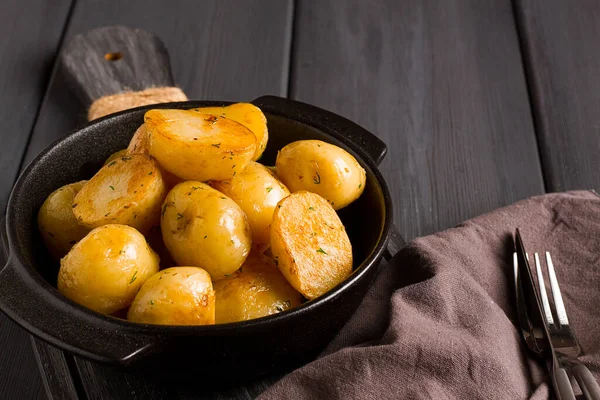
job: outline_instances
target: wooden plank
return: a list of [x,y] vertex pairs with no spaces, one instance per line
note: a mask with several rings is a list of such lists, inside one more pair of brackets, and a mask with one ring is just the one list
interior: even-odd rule
[[[144,29],[154,33],[164,41],[170,53],[175,80],[191,98],[245,101],[266,94],[287,95],[287,86],[292,15],[292,0],[260,0],[243,2],[211,0],[200,3],[190,0],[151,2],[140,0],[124,2],[108,2],[81,0],[76,3],[66,34],[67,38],[98,26],[120,24]],[[167,385],[131,374],[126,374],[114,368],[75,358],[74,383],[80,382],[85,397],[91,399],[115,398],[132,399],[173,398],[253,398],[268,385],[268,379],[247,386],[230,388],[223,391],[204,392],[201,387],[180,388]],[[85,121],[86,110],[66,86],[64,77],[58,72],[53,78],[32,135],[25,159],[26,163],[52,142]],[[55,363],[58,369],[64,368],[66,361],[56,357],[46,357],[45,343],[36,342],[42,361],[48,364]],[[59,396],[61,388],[55,385],[54,394]]]
[[401,233],[408,239],[453,226],[466,219],[544,191],[517,34],[510,0],[483,2],[476,0],[427,1],[391,0],[375,2],[326,0],[318,2],[299,0],[292,58],[291,97],[314,104],[341,114],[374,132],[389,145],[389,153],[381,167],[394,198],[394,220]]
[[47,396],[51,400],[68,400],[78,398],[77,388],[71,372],[70,361],[72,364],[72,357],[58,349],[45,343],[31,337],[31,341],[38,365],[42,375]]
[[[183,88],[190,99],[248,101],[265,94],[285,95],[287,90],[287,77],[289,61],[289,47],[292,6],[292,1],[256,0],[240,3],[234,0],[221,1],[165,0],[151,3],[141,0],[123,2],[106,2],[94,0],[77,1],[66,36],[68,38],[99,26],[110,25],[123,25],[145,29],[162,39],[171,56],[171,63],[176,83]],[[27,163],[50,143],[63,136],[80,124],[85,122],[86,111],[66,85],[65,81],[60,75],[52,82],[48,96],[41,110],[26,156]]]
[[[21,161],[45,91],[54,57],[59,44],[70,7],[70,0],[58,1],[50,3],[42,0],[27,0],[21,1],[12,0],[3,2],[0,14],[0,118],[2,122],[0,156],[0,208],[4,211],[10,191],[18,172]],[[43,384],[30,343],[30,336],[0,312],[0,395],[1,399],[34,398],[45,398],[45,393]]]
[[560,191],[572,189],[600,189],[600,159],[598,155],[600,148],[600,81],[598,77],[600,69],[600,54],[598,50],[600,43],[600,1],[585,0],[574,3],[562,0],[516,0],[515,7],[529,85],[545,180],[548,191]]

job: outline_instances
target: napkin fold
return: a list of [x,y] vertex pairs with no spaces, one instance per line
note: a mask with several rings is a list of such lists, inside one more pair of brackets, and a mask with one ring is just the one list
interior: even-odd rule
[[553,397],[544,363],[528,351],[521,337],[516,314],[512,259],[512,236],[516,227],[520,227],[528,252],[551,252],[570,323],[585,353],[581,358],[596,378],[600,379],[600,196],[591,191],[576,191],[534,197],[470,220],[452,229],[414,240],[388,263],[384,263],[378,276],[357,312],[318,359],[286,376],[261,395],[261,399],[544,399]]

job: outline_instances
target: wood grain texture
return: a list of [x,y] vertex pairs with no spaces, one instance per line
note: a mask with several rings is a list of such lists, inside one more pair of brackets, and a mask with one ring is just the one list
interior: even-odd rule
[[547,191],[560,191],[572,189],[600,189],[600,176],[598,172],[600,165],[600,81],[598,77],[600,73],[600,23],[600,1],[584,0],[572,3],[564,0],[515,0],[515,6],[531,96]]
[[326,0],[317,2],[300,0],[297,9],[291,82],[291,97],[317,105],[347,117],[375,133],[388,144],[389,152],[381,167],[394,198],[394,221],[403,236],[408,239],[453,226],[463,220],[544,191],[517,36],[510,0],[489,2],[474,0],[431,1],[393,0],[375,2]]
[[46,394],[50,400],[68,400],[78,398],[75,382],[71,373],[67,359],[71,357],[60,350],[36,339],[32,337],[31,341],[46,390]]
[[109,26],[97,28],[87,32],[81,33],[69,39],[61,53],[60,60],[61,69],[69,76],[76,92],[83,101],[88,105],[104,96],[111,95],[125,91],[139,91],[149,88],[170,86],[174,85],[172,73],[168,54],[162,41],[148,31],[122,26]]
[[[0,118],[2,125],[0,132],[0,196],[0,208],[4,211],[10,191],[15,179],[46,88],[50,71],[61,37],[70,6],[70,0],[56,1],[51,4],[42,0],[10,0],[2,2],[0,14]],[[30,336],[0,312],[0,399],[23,399],[46,398],[43,384],[30,343]]]
[[[166,0],[149,2],[142,0],[135,0],[124,2],[108,2],[97,0],[79,0],[76,5],[66,35],[66,40],[78,34],[103,25],[122,25],[141,28],[153,33],[163,41],[170,55],[175,83],[183,89],[190,99],[248,101],[265,94],[286,95],[292,8],[292,0],[257,0],[240,2],[233,0],[220,1]],[[27,163],[49,144],[85,122],[86,110],[67,86],[63,74],[58,70],[46,100],[41,110],[25,159]]]
[[[157,35],[165,44],[169,52],[175,81],[191,99],[209,99],[247,101],[265,94],[286,95],[287,91],[292,15],[292,0],[221,1],[217,0],[199,2],[191,0],[149,2],[141,0],[114,2],[79,0],[74,8],[65,39],[102,25],[122,25],[141,28]],[[192,399],[201,398],[224,399],[252,399],[278,377],[271,377],[246,385],[208,391],[196,382],[186,388],[147,379],[110,367],[75,358],[76,372],[75,382],[81,381],[85,397],[91,399],[117,398],[122,399],[152,399],[169,398]],[[25,159],[26,164],[54,140],[64,136],[78,125],[85,122],[86,109],[67,86],[64,72],[56,68],[31,139]],[[57,370],[63,370],[66,362],[58,357],[46,357],[47,351],[40,351],[41,362],[54,363]],[[50,388],[58,394],[63,389],[55,385]],[[37,341],[36,347],[48,346]]]

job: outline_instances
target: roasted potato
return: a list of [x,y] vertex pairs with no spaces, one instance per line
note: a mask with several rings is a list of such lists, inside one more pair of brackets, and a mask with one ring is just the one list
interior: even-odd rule
[[[149,154],[149,150],[148,131],[146,128],[145,124],[142,124],[135,133],[128,146],[127,150],[127,154]],[[166,185],[169,188],[171,188],[184,180],[166,170],[163,168],[161,168],[161,172]]]
[[245,260],[249,253],[251,246],[251,237],[250,230],[246,216],[242,210],[233,200],[207,185],[197,181],[188,181],[176,185],[168,194],[164,202],[161,221],[161,229],[164,242],[171,255],[178,265],[191,265],[203,268],[210,274],[213,280],[221,279],[237,270]]
[[58,290],[69,299],[95,311],[107,314],[111,314],[130,305],[142,284],[159,269],[159,258],[148,245],[143,235],[133,228],[125,225],[110,224],[94,229],[74,246],[68,254],[61,260],[58,278]]
[[156,158],[164,169],[186,180],[208,181],[213,180],[224,180],[232,178],[238,173],[243,170],[251,159],[256,149],[256,138],[250,130],[238,122],[222,117],[185,110],[155,109],[145,113],[145,124],[149,133],[149,146],[150,154]]
[[248,320],[270,315],[296,307],[302,303],[302,296],[288,283],[271,258],[258,253],[253,253],[248,258],[240,270],[222,280],[214,282],[214,288],[216,295],[216,324]]
[[320,195],[306,191],[299,191],[288,196],[280,201],[274,213],[271,228],[271,251],[279,269],[291,285],[308,299],[313,299],[325,293],[347,278],[352,273],[352,250],[350,241],[342,223],[332,206]]
[[150,155],[132,154],[113,161],[100,169],[97,174],[85,184],[75,197],[73,205],[73,211],[80,224],[92,228],[112,223],[128,225],[133,227],[144,233],[148,232],[151,227],[159,223],[160,215],[160,208],[167,191],[158,163]]
[[332,206],[337,210],[347,206],[359,197],[364,190],[366,181],[365,171],[351,154],[336,146],[319,140],[301,140],[289,144],[279,151],[276,161],[277,177],[293,192],[304,190],[319,194],[329,201]]
[[270,242],[270,235],[269,228],[275,207],[280,200],[290,194],[289,190],[264,166],[251,160],[244,170],[228,181],[213,181],[211,185],[235,201],[247,215],[251,230],[253,246],[261,251],[268,247]]
[[127,148],[127,152],[130,154],[149,154],[149,144],[148,131],[144,123],[136,131],[133,136]]
[[250,103],[236,103],[228,106],[218,107],[208,107],[192,109],[194,111],[207,114],[224,117],[240,123],[252,131],[257,139],[257,146],[254,154],[251,159],[255,161],[259,159],[266,148],[268,140],[268,136],[267,121],[265,116],[259,108]]
[[215,323],[215,296],[210,275],[202,268],[189,267],[173,267],[159,272],[148,279],[138,292],[128,312],[127,320],[140,323],[168,325],[210,325]]
[[38,213],[38,227],[45,244],[50,252],[55,258],[59,259],[68,253],[74,244],[85,236],[91,230],[79,224],[73,212],[72,204],[74,198],[87,181],[79,181],[62,187],[50,194],[41,207]]
[[106,165],[110,163],[127,155],[128,150],[127,149],[123,149],[114,153],[110,156],[106,160],[103,165]]

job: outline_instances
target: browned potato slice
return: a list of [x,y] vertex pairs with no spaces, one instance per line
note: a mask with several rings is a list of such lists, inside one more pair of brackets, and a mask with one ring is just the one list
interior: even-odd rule
[[226,323],[253,319],[278,313],[295,307],[301,304],[302,296],[287,282],[285,278],[277,268],[273,259],[258,253],[250,255],[240,270],[225,279],[213,283],[216,295],[216,323]]
[[145,113],[145,124],[149,132],[149,144],[150,154],[156,157],[162,167],[175,175],[188,180],[206,181],[213,180],[224,180],[232,178],[246,166],[251,159],[256,148],[256,138],[250,130],[241,124],[227,118],[183,110],[155,109]]
[[207,272],[200,268],[194,267],[174,267],[162,271],[149,278],[140,289],[128,312],[128,320],[140,323],[168,325],[210,325],[215,323],[215,296],[210,276]]
[[166,187],[157,162],[150,155],[132,154],[113,161],[100,169],[92,179],[88,181],[75,197],[73,207],[73,211],[76,217],[81,224],[91,228],[113,223],[129,225],[145,233],[153,226],[159,224],[161,203],[166,194]]
[[352,273],[352,251],[351,244],[344,227],[337,214],[330,204],[322,196],[306,191],[301,191],[292,194],[280,201],[275,211],[271,228],[271,250],[280,270],[293,287],[309,299],[313,299],[325,293],[347,278]]
[[203,183],[195,181],[188,181],[177,185],[170,191],[164,202],[161,223],[162,236],[166,246],[175,261],[180,265],[194,265],[205,269],[211,276],[213,280],[221,279],[239,269],[249,254],[251,246],[251,235],[246,216],[239,206],[231,199],[220,192]]
[[139,289],[146,280],[158,271],[159,265],[159,258],[147,244],[144,236],[133,228],[123,225],[106,225],[93,230],[73,247],[69,253],[62,259],[58,277],[58,290],[69,299],[93,310],[107,314],[111,314],[130,305]]
[[366,181],[366,175],[364,170],[353,156],[339,147],[319,140],[301,140],[286,145],[277,155],[276,164],[277,176],[288,188],[292,192],[307,190],[320,195],[327,199],[336,210],[340,209],[348,205],[358,198],[364,190]]
[[149,154],[149,148],[148,131],[144,123],[136,130],[127,148],[127,152],[130,154]]
[[[149,150],[148,131],[146,128],[145,124],[142,124],[135,133],[128,146],[127,150],[127,154],[149,154]],[[169,188],[171,188],[184,180],[166,170],[163,168],[161,168],[162,175],[166,185]]]
[[270,236],[269,227],[271,223],[274,209],[279,201],[291,193],[266,167],[252,160],[245,168],[231,180],[211,182],[211,185],[234,200],[247,215],[252,234],[253,246],[261,252],[270,245]]
[[250,103],[236,103],[231,105],[222,107],[211,107],[197,108],[192,110],[205,114],[225,117],[240,123],[252,131],[257,139],[257,146],[254,154],[251,160],[258,160],[266,148],[268,139],[267,119],[259,108]]
[[79,181],[62,187],[50,194],[41,207],[38,213],[38,227],[42,237],[49,251],[55,258],[59,259],[69,252],[74,244],[85,236],[91,230],[79,224],[73,212],[72,204],[75,196],[87,181]]
[[106,165],[113,161],[121,158],[127,155],[128,150],[127,149],[123,149],[114,153],[105,161],[103,165]]

